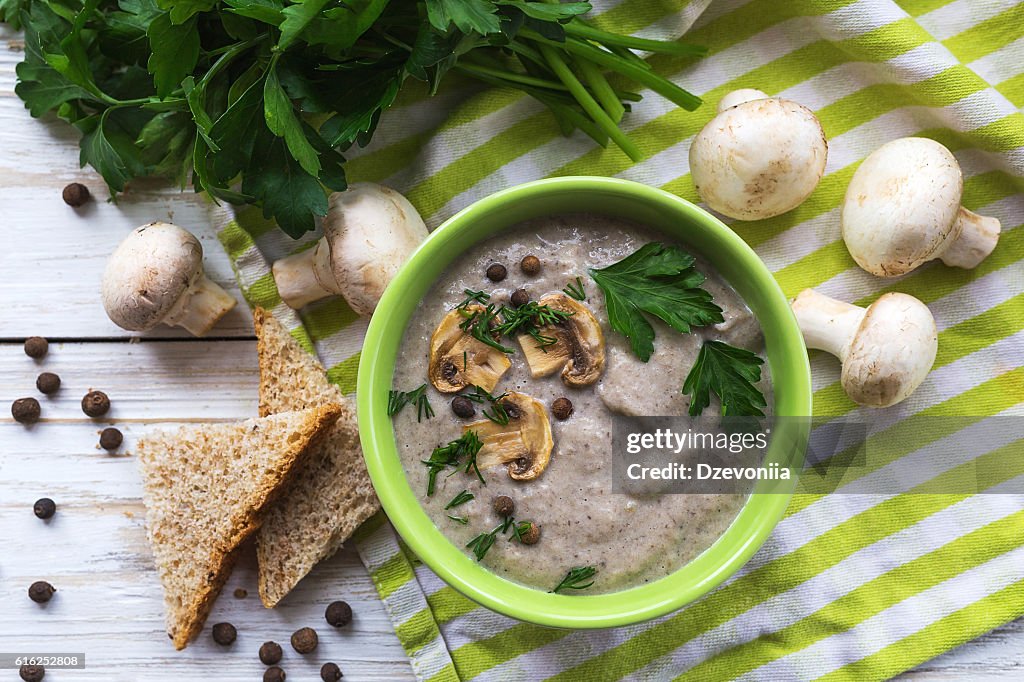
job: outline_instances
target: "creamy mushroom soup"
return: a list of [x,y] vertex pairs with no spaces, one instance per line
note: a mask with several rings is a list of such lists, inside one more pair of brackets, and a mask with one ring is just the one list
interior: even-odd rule
[[[673,243],[662,234],[622,219],[585,213],[530,220],[474,247],[451,265],[421,302],[403,337],[394,378],[393,408],[409,403],[393,415],[396,441],[408,480],[431,518],[451,541],[499,576],[548,591],[559,585],[573,567],[594,568],[569,578],[577,586],[591,584],[584,594],[621,590],[664,577],[697,556],[725,531],[744,503],[747,495],[672,494],[637,496],[611,493],[611,419],[616,415],[687,415],[690,398],[680,390],[704,340],[718,340],[763,356],[764,339],[756,321],[737,293],[700,257],[694,267],[707,277],[702,286],[721,310],[721,322],[680,333],[648,314],[655,330],[654,351],[647,363],[638,359],[626,337],[610,328],[605,296],[588,274],[588,268],[603,268],[620,261],[650,242]],[[533,310],[546,317],[506,335],[471,332],[489,309]],[[541,261],[536,275],[525,274],[520,262],[531,254]],[[772,404],[766,364],[756,386]],[[463,456],[476,447],[478,472]],[[718,415],[719,405],[714,398],[703,414]],[[525,301],[524,288],[533,308],[512,306]],[[423,397],[436,413],[428,419]],[[506,319],[496,312],[492,326]]]

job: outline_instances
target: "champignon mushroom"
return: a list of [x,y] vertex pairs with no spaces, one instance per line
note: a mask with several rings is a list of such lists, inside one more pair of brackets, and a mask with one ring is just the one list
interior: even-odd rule
[[173,326],[181,326],[198,337],[207,333],[223,315],[236,305],[236,301],[219,286],[205,276],[202,265],[203,249],[197,238],[179,226],[163,222],[153,222],[135,229],[124,239],[108,260],[102,279],[101,292],[103,305],[110,319],[119,326],[129,331],[146,331],[162,323]]
[[978,265],[995,247],[1000,233],[1000,221],[978,215],[960,206],[963,186],[962,173],[954,156],[942,145],[930,139],[909,137],[888,142],[868,156],[854,174],[846,192],[841,220],[843,238],[852,257],[865,270],[879,277],[894,277],[910,272],[925,262],[938,258],[948,265],[969,269]]
[[500,378],[512,365],[506,353],[483,342],[473,336],[468,329],[463,329],[463,325],[475,314],[481,313],[486,309],[476,303],[450,311],[444,318],[431,336],[428,376],[432,385],[441,393],[455,393],[469,386],[477,386],[489,392],[493,390]]
[[690,172],[697,192],[712,209],[735,219],[750,220],[768,218],[790,211],[804,201],[815,188],[825,171],[827,144],[821,124],[810,109],[790,100],[770,97],[758,90],[745,89],[732,92],[721,99],[718,113],[695,137],[689,151]]
[[543,404],[529,396],[512,391],[499,400],[508,417],[508,423],[503,425],[491,420],[478,421],[465,426],[464,431],[474,430],[483,443],[476,460],[479,469],[486,469],[505,464],[510,477],[519,481],[533,480],[541,475],[549,463],[553,446],[553,440],[549,421]]
[[517,337],[533,378],[549,376],[560,370],[563,382],[574,387],[592,385],[598,380],[605,366],[605,343],[600,324],[589,309],[576,300],[562,293],[552,293],[539,298],[538,305],[547,306],[556,311],[571,314],[562,322],[555,325],[546,325],[538,329],[539,334],[556,339],[554,344],[542,346],[530,334],[522,334]]
[[290,308],[299,309],[312,302],[334,295],[341,295],[357,314],[367,316],[372,314],[386,287],[412,252],[427,236],[426,226],[414,207],[403,195],[392,189],[375,183],[353,183],[346,191],[332,194],[329,199],[328,212],[323,222],[324,235],[314,248],[277,261],[272,266],[273,275],[282,299]]
[[839,358],[842,364],[841,383],[846,394],[856,403],[870,407],[887,407],[904,400],[921,384],[933,365],[937,351],[937,329],[931,312],[920,300],[902,293],[886,293],[865,309],[821,294],[809,288],[800,293],[791,305],[808,348],[823,350]]

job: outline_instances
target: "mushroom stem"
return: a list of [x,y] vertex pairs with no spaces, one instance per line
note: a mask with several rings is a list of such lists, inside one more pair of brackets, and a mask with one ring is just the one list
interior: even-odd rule
[[202,273],[197,279],[180,297],[163,321],[167,325],[180,326],[196,336],[204,336],[224,314],[236,305],[236,301],[221,287]]
[[313,302],[341,293],[333,274],[330,260],[331,256],[329,245],[325,237],[320,239],[316,246],[274,262],[272,266],[272,273],[283,301],[290,307],[297,310]]
[[796,297],[791,306],[808,348],[822,350],[845,361],[850,345],[866,314],[866,309],[833,298],[819,293],[811,289],[805,289]]
[[749,88],[744,88],[732,91],[722,97],[718,104],[717,111],[720,113],[732,107],[751,101],[770,98],[768,94],[760,90]]
[[992,252],[998,242],[1001,226],[999,219],[979,215],[961,206],[956,220],[958,225],[953,228],[960,234],[940,257],[946,265],[968,269],[974,268]]

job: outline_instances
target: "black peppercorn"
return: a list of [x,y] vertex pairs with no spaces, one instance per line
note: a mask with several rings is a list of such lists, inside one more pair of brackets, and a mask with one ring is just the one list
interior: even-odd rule
[[528,522],[529,524],[526,530],[519,534],[522,543],[526,545],[534,545],[539,541],[541,534],[540,526],[532,522]]
[[46,603],[51,599],[56,590],[52,585],[45,581],[36,581],[28,589],[29,598],[36,603]]
[[523,273],[532,276],[539,273],[541,266],[540,259],[533,255],[527,255],[521,261],[520,266]]
[[117,428],[109,427],[102,430],[99,441],[100,446],[104,449],[110,451],[116,450],[123,443],[123,434]]
[[275,642],[271,641],[267,641],[259,648],[259,657],[262,662],[267,665],[273,665],[277,663],[282,659],[283,653],[281,646]]
[[493,502],[493,508],[495,513],[499,516],[504,517],[508,517],[513,515],[515,511],[515,505],[514,501],[511,497],[503,495],[495,498]]
[[19,675],[24,682],[41,682],[44,678],[45,674],[45,670],[43,666],[35,665],[22,665],[19,670]]
[[34,398],[29,397],[16,400],[13,402],[11,410],[13,418],[20,423],[25,424],[32,424],[39,420],[41,413],[41,408],[39,402]]
[[318,642],[318,637],[316,631],[311,628],[306,627],[298,630],[291,635],[291,644],[296,651],[301,654],[307,654],[311,653],[317,648]]
[[572,402],[567,397],[558,397],[552,404],[552,414],[559,420],[566,420],[571,416],[574,410]]
[[487,278],[493,282],[499,282],[504,280],[507,275],[507,270],[504,265],[497,263],[493,263],[487,268],[486,273]]
[[343,676],[343,675],[338,665],[332,662],[328,662],[323,665],[320,672],[321,679],[325,682],[338,682]]
[[475,410],[472,401],[464,396],[457,396],[452,400],[451,405],[452,409],[456,416],[466,419],[474,416]]
[[49,498],[41,498],[34,503],[33,510],[36,517],[46,520],[52,518],[56,510],[55,502]]
[[248,595],[247,589],[242,588],[236,588],[233,594],[236,599],[245,599]]
[[352,610],[349,604],[344,601],[336,601],[329,604],[325,612],[325,619],[332,627],[341,627],[346,625],[352,621]]
[[24,343],[24,350],[27,355],[35,359],[39,359],[45,356],[48,351],[48,342],[44,337],[34,336],[26,339]]
[[521,288],[514,291],[510,297],[510,301],[513,306],[517,308],[527,304],[531,298],[525,289]]
[[83,398],[81,404],[83,412],[90,417],[99,417],[104,415],[110,410],[110,401],[107,395],[100,391],[89,391]]
[[286,674],[284,670],[276,666],[268,668],[264,673],[263,678],[263,682],[284,682],[286,678]]
[[90,197],[90,193],[87,187],[81,183],[76,182],[66,185],[62,192],[62,198],[65,203],[70,206],[76,208],[80,207],[86,203]]
[[49,395],[54,393],[60,388],[61,382],[60,378],[57,374],[50,372],[44,372],[37,377],[36,384],[37,389],[44,394]]
[[212,629],[212,637],[217,644],[226,646],[231,644],[237,639],[237,630],[231,623],[222,622],[214,625]]

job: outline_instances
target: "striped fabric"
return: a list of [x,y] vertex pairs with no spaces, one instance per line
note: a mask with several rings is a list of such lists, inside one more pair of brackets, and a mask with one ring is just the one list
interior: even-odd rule
[[[890,410],[867,413],[846,400],[838,384],[838,363],[818,353],[812,357],[815,414],[874,418],[889,457],[911,456],[926,444],[924,435],[901,439],[901,425],[912,415],[971,415],[927,436],[971,448],[973,431],[987,415],[1021,414],[1024,397],[1024,119],[1024,4],[1003,0],[729,0],[715,3],[679,0],[596,1],[602,26],[653,37],[688,35],[688,40],[710,46],[710,56],[697,62],[655,56],[650,63],[709,102],[696,113],[681,111],[650,94],[624,123],[648,158],[632,166],[620,151],[598,149],[583,137],[562,138],[548,114],[531,99],[452,80],[434,100],[412,87],[385,117],[371,146],[356,153],[347,167],[352,180],[383,181],[406,193],[432,227],[478,198],[522,181],[568,174],[610,175],[641,181],[698,201],[688,174],[687,147],[722,95],[737,87],[753,87],[796,100],[817,111],[830,141],[827,174],[809,200],[788,215],[732,227],[759,252],[789,297],[808,287],[864,305],[890,289],[910,293],[930,305],[940,329],[939,352],[933,372],[911,399]],[[357,543],[419,678],[425,680],[758,679],[860,679],[892,676],[1024,613],[1024,498],[1009,494],[804,495],[798,496],[765,547],[727,584],[697,603],[655,622],[608,631],[574,632],[539,628],[490,613],[460,596],[409,555],[381,517],[362,528]],[[838,205],[858,162],[887,140],[906,135],[930,136],[953,150],[965,171],[965,206],[1000,219],[1004,228],[997,250],[973,272],[931,264],[894,283],[877,279],[855,267],[838,235]],[[310,306],[299,321],[280,302],[266,263],[313,241],[293,242],[246,209],[221,234],[248,299],[286,317],[303,340],[312,340],[336,383],[352,392],[365,323],[337,299]],[[1000,461],[1005,482],[1024,476],[1020,441],[975,456],[980,460]],[[941,490],[941,480],[922,481],[915,492]]]

